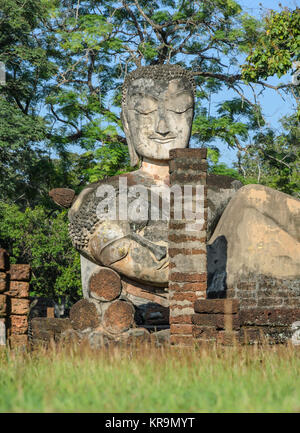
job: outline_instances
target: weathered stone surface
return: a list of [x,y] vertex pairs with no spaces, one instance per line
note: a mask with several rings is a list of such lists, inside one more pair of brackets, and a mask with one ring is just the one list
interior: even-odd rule
[[67,319],[49,318],[41,317],[43,318],[33,318],[31,321],[31,332],[33,341],[40,340],[48,342],[52,340],[57,341],[60,339],[62,333],[66,331],[71,329],[71,324],[70,319],[66,318]]
[[29,299],[25,299],[11,298],[10,301],[10,310],[11,314],[20,315],[27,315],[29,311],[30,301]]
[[0,317],[5,317],[7,312],[7,300],[6,295],[0,295]]
[[217,337],[217,344],[220,344],[226,346],[231,346],[239,344],[239,331],[233,331],[229,332],[223,331],[219,331]]
[[201,292],[205,292],[205,298],[206,296],[206,290],[207,286],[206,282],[192,283],[176,282],[178,283],[172,283],[172,289],[169,290],[170,293],[177,293],[178,296],[182,293],[184,297],[184,293],[188,293],[192,292],[196,294],[198,298]]
[[197,158],[193,159],[192,160],[189,156],[188,158],[186,152],[184,156],[178,158],[176,155],[177,163],[173,160],[170,161],[169,164],[170,173],[177,171],[188,173],[189,172],[198,172],[198,173],[207,171],[208,164],[204,156],[204,155],[203,151],[202,153],[198,153]]
[[102,301],[111,301],[115,299],[120,295],[121,291],[121,280],[120,276],[116,272],[111,269],[107,268],[102,268],[92,275],[90,279],[89,284],[90,296],[95,299]]
[[244,185],[241,182],[235,179],[228,176],[219,175],[213,174],[207,174],[207,188],[208,212],[207,239],[209,240],[212,235],[217,224],[227,205],[236,192]]
[[151,333],[151,342],[158,347],[166,345],[169,345],[170,341],[170,329],[164,329],[166,330],[162,330],[155,332]]
[[194,305],[195,311],[197,313],[222,313],[222,314],[226,313],[228,314],[233,313],[237,313],[239,310],[239,299],[204,299],[202,300],[197,300]]
[[28,330],[28,319],[26,315],[15,315],[11,314],[9,318],[10,324],[10,328],[12,336],[14,334],[18,334],[16,335],[22,334],[26,334]]
[[192,316],[192,321],[195,325],[208,326],[213,326],[220,329],[239,329],[240,324],[239,319],[239,314],[203,314],[197,313]]
[[230,289],[241,281],[248,281],[251,274],[262,275],[279,279],[300,280],[300,226],[299,222],[300,210],[300,201],[289,195],[261,185],[246,185],[237,191],[226,208],[209,242],[211,245],[219,236],[225,236],[227,243],[227,262],[226,266],[227,278],[227,285]]
[[[74,330],[73,328],[69,328],[67,329],[61,333],[56,335],[56,340],[58,340],[60,344],[60,345],[69,347],[73,345],[77,346],[85,343],[89,341],[89,336],[93,336],[95,333],[95,335],[98,333],[91,331],[93,332],[88,333]],[[48,339],[48,334],[44,334],[45,335]]]
[[[192,312],[188,314],[176,315],[173,316],[171,311],[170,318],[170,324],[191,324],[192,322]],[[191,311],[193,311],[192,309]]]
[[47,318],[54,318],[55,316],[55,311],[54,307],[47,307]]
[[9,256],[5,249],[0,248],[0,271],[4,271],[8,269],[9,267]]
[[[88,336],[87,339],[91,348],[96,349],[100,349],[104,347],[106,347],[114,343],[114,339],[106,333],[94,331],[95,332],[91,332]],[[81,343],[82,341],[82,335],[80,340],[80,337],[77,342]]]
[[[197,293],[201,292],[201,297],[206,297],[206,273],[207,269],[206,250],[206,229],[207,211],[205,207],[207,204],[206,198],[207,190],[206,185],[207,175],[206,171],[208,167],[204,164],[206,156],[206,150],[200,149],[176,149],[170,152],[170,159],[172,159],[170,183],[173,188],[178,184],[182,186],[190,185],[194,185],[201,188],[202,197],[196,197],[197,188],[192,188],[190,192],[193,201],[199,200],[198,218],[194,217],[194,221],[185,221],[186,225],[177,230],[176,236],[189,234],[194,236],[193,241],[186,241],[174,245],[171,240],[169,247],[170,266],[169,271],[170,329],[171,336],[170,339],[171,344],[183,344],[188,345],[192,344],[193,339],[192,334],[192,325],[189,316],[195,312],[193,308]],[[171,201],[171,209],[175,211],[170,215],[169,234],[169,242],[173,237],[173,221],[176,220],[175,212],[177,207],[175,206],[176,200]],[[174,317],[181,317],[180,321],[173,322]],[[187,166],[190,158],[193,162],[188,169]],[[199,161],[198,167],[195,171],[195,160]],[[192,218],[192,216],[185,215],[185,218]],[[201,165],[203,170],[198,170]],[[198,227],[195,227],[199,219]],[[185,323],[183,318],[186,318]]]
[[25,334],[22,334],[18,335],[11,335],[9,338],[9,344],[11,349],[20,348],[26,348],[28,344],[28,336]]
[[178,335],[172,335],[171,333],[170,338],[170,344],[173,345],[182,346],[186,346],[190,347],[195,346],[196,340],[191,336],[184,335],[186,336]]
[[175,282],[185,282],[202,283],[200,282],[206,283],[207,277],[207,273],[203,272],[204,273],[191,273],[175,272],[171,271],[173,272],[170,272],[170,281]]
[[292,335],[292,331],[291,326],[280,326],[276,327],[272,326],[250,326],[241,328],[239,340],[241,344],[252,344],[256,343],[261,344],[278,344],[285,343],[289,341]]
[[19,298],[26,298],[29,296],[29,292],[30,286],[28,282],[14,281],[10,281],[9,288],[10,289],[6,292],[4,293],[12,297]]
[[200,183],[205,183],[206,181],[206,177],[207,177],[206,173],[192,173],[194,174],[188,173],[181,173],[177,171],[176,171],[171,174],[170,175],[170,182],[173,184],[185,184],[194,185]]
[[4,292],[7,288],[7,274],[4,272],[0,272],[0,293]]
[[191,335],[193,330],[193,326],[195,325],[189,324],[171,324],[170,329],[171,334],[174,335],[176,334],[181,335]]
[[137,306],[145,304],[149,302],[155,303],[167,307],[169,306],[168,298],[168,294],[164,289],[158,291],[157,287],[155,292],[153,291],[153,287],[149,286],[142,285],[138,283],[126,280],[122,280],[123,291],[122,292],[133,304]]
[[85,299],[82,299],[73,305],[70,310],[70,319],[72,327],[76,330],[83,330],[87,328],[96,328],[99,324],[99,316],[96,308],[94,304]]
[[106,310],[104,314],[103,321],[103,325],[107,331],[112,332],[110,333],[116,334],[121,333],[127,330],[133,325],[134,321],[134,316],[135,310],[132,304],[126,301],[118,300],[113,302]]
[[7,338],[6,324],[6,320],[0,318],[0,347],[6,346]]
[[195,162],[195,157],[199,161],[203,160],[202,159],[206,160],[207,156],[207,149],[205,148],[194,148],[184,149],[177,148],[170,150],[170,159],[180,158],[184,158],[185,162],[189,157],[191,160],[191,162]]
[[260,308],[244,310],[240,311],[240,321],[241,325],[255,325],[278,326],[286,326],[291,324],[296,321],[300,320],[300,309],[286,308],[272,308],[270,309]]
[[69,208],[71,206],[75,196],[75,191],[71,189],[67,188],[54,188],[56,189],[52,189],[49,193],[49,195],[56,204],[65,208]]
[[174,248],[169,248],[169,254],[170,258],[173,258],[179,254],[190,255],[195,255],[202,254],[206,255],[206,250],[202,248],[197,248],[199,249],[194,248],[190,249]]
[[215,326],[204,326],[192,325],[192,334],[194,338],[198,339],[202,339],[207,340],[216,341],[217,336],[219,331],[218,332]]
[[226,297],[236,298],[240,300],[240,306],[241,310],[262,307],[266,309],[272,309],[281,307],[300,309],[300,280],[281,279],[263,275],[252,273],[247,276],[247,281],[239,281],[233,288],[226,291]]
[[133,328],[121,334],[119,339],[118,341],[122,344],[126,343],[124,344],[131,346],[138,344],[141,344],[150,343],[151,339],[150,333],[147,329],[143,328]]
[[30,265],[26,264],[11,264],[9,272],[10,278],[10,280],[19,281],[30,281],[31,275],[31,269]]
[[174,285],[173,287],[173,291],[170,291],[169,297],[170,301],[186,301],[189,303],[194,303],[198,298],[197,294],[195,292],[183,291],[185,292],[177,291],[175,287],[175,291],[174,289]]

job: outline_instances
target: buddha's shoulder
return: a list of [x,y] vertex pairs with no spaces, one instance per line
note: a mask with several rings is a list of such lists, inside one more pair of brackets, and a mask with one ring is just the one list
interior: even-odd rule
[[147,188],[151,188],[151,186],[155,184],[153,178],[142,173],[138,170],[131,172],[105,178],[88,185],[82,190],[73,203],[71,208],[69,211],[69,218],[71,219],[80,212],[81,213],[87,211],[90,213],[95,210],[99,201],[103,200],[103,198],[108,196],[112,198],[114,195],[118,195],[120,189],[128,188],[137,185],[141,185]]

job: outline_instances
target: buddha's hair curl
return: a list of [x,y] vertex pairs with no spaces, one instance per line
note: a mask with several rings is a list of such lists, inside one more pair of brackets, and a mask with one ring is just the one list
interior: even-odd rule
[[125,105],[128,88],[131,82],[137,79],[144,78],[150,78],[156,80],[169,81],[175,79],[185,78],[189,81],[191,89],[195,97],[196,89],[196,84],[192,72],[185,69],[179,65],[165,64],[160,65],[156,65],[140,67],[136,69],[127,75],[124,81],[122,89],[122,104]]

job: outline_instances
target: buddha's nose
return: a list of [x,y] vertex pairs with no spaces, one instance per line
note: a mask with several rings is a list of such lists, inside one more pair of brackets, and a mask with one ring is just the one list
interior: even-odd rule
[[160,115],[158,121],[157,125],[156,130],[157,133],[164,136],[168,134],[170,132],[170,128],[166,119],[164,115]]

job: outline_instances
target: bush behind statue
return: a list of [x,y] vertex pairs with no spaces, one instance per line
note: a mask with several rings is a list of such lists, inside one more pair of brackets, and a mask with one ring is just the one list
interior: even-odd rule
[[0,201],[0,245],[9,251],[11,263],[29,263],[32,267],[31,296],[48,297],[58,301],[62,297],[68,297],[72,303],[81,297],[80,264],[80,259],[79,255],[72,246],[68,234],[67,211],[60,211],[50,212],[41,206],[33,208],[26,208],[24,212],[19,210],[18,206],[14,204],[8,204]]

